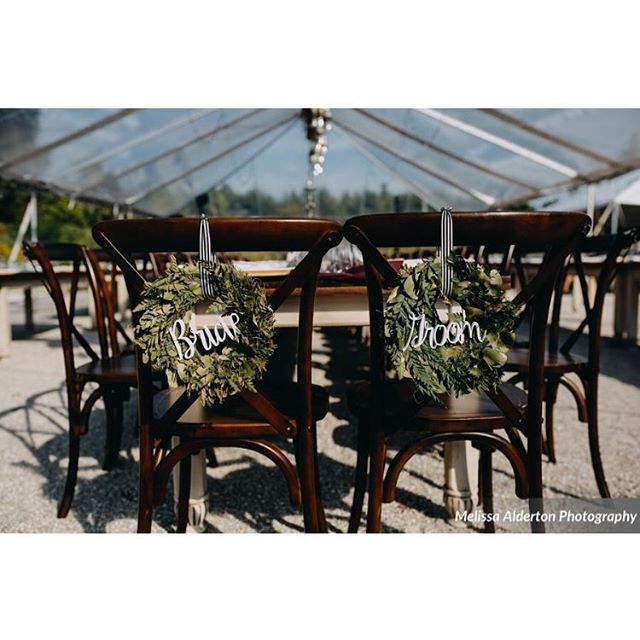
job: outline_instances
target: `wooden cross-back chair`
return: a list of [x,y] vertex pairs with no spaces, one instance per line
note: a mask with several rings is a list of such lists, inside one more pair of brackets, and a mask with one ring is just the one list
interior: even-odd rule
[[[559,275],[554,288],[547,349],[544,357],[545,407],[545,450],[551,462],[556,462],[554,435],[554,408],[560,386],[564,386],[572,395],[577,405],[579,422],[587,423],[591,460],[599,493],[604,499],[611,496],[606,480],[600,452],[598,425],[598,382],[600,367],[601,330],[605,298],[616,275],[620,257],[638,240],[638,229],[631,229],[619,234],[586,238],[572,251]],[[571,332],[561,345],[561,310],[564,284],[568,273],[574,274],[580,286],[584,315],[577,328]],[[506,370],[517,373],[510,381],[516,382],[525,380],[528,367],[527,349],[519,346],[510,352]],[[587,257],[596,257],[595,269],[596,287],[591,300],[585,267]],[[587,356],[575,354],[574,349],[585,328],[588,332]],[[518,258],[515,265],[521,282],[526,286],[526,275],[522,260]],[[568,376],[572,373],[576,374],[581,383],[582,389]]]
[[89,267],[88,274],[94,301],[98,296],[100,307],[96,309],[96,322],[102,353],[114,356],[133,351],[134,346],[131,338],[124,328],[122,324],[116,317],[115,309],[117,302],[115,294],[119,272],[116,266],[105,251],[101,249],[82,248]]
[[[129,389],[136,385],[135,361],[132,352],[127,353],[120,345],[109,290],[103,272],[95,255],[91,250],[79,245],[63,243],[45,246],[35,243],[23,243],[24,252],[42,278],[43,284],[54,302],[60,331],[64,359],[69,421],[69,461],[64,492],[58,507],[58,517],[66,517],[71,506],[76,485],[81,436],[87,433],[91,411],[97,400],[102,397],[105,406],[106,426],[105,453],[102,469],[109,470],[116,464],[120,448],[123,418],[123,403],[129,396]],[[76,305],[78,288],[82,277],[87,279],[95,310],[96,327],[98,335],[99,354],[92,346],[76,325]],[[67,302],[54,267],[55,263],[64,263],[72,269],[70,289]],[[77,365],[74,350],[75,343],[79,345],[89,358],[89,363]],[[83,402],[83,391],[88,383],[94,383],[98,385]]]
[[[567,255],[589,229],[589,217],[579,213],[521,212],[453,212],[454,243],[458,246],[547,244],[545,264],[533,281],[518,294],[517,302],[530,304],[532,312],[527,393],[511,385],[502,385],[492,392],[471,394],[448,399],[445,407],[417,400],[411,380],[390,379],[386,372],[384,324],[384,290],[398,285],[398,275],[380,252],[380,248],[404,246],[438,246],[440,237],[440,213],[377,214],[360,216],[347,220],[343,230],[345,237],[360,248],[364,257],[369,303],[371,330],[371,371],[369,380],[352,386],[348,394],[349,406],[358,419],[358,449],[354,499],[349,526],[349,532],[356,532],[359,526],[368,477],[367,532],[381,531],[381,503],[394,501],[399,473],[413,455],[435,444],[455,440],[469,440],[480,452],[484,511],[492,510],[491,455],[494,449],[504,454],[514,470],[517,496],[530,499],[532,509],[540,510],[542,494],[541,442],[543,359],[547,315],[555,279]],[[385,471],[387,444],[392,435],[401,430],[410,430],[419,436],[399,450]],[[533,528],[542,531],[544,526],[534,521]],[[496,434],[503,429],[507,437]],[[487,523],[487,530],[492,530],[492,523]]]
[[[311,365],[314,300],[322,257],[341,240],[341,227],[333,221],[314,219],[270,218],[217,218],[209,220],[213,252],[306,251],[307,255],[278,286],[268,292],[269,302],[274,312],[290,296],[299,295],[297,383],[258,383],[258,393],[245,391],[230,398],[221,406],[204,408],[197,397],[191,397],[181,388],[157,391],[151,383],[151,365],[143,362],[141,352],[137,356],[140,441],[140,486],[138,532],[150,532],[153,506],[165,500],[167,480],[172,468],[179,463],[180,491],[178,498],[178,531],[186,530],[191,455],[203,449],[223,447],[239,447],[253,450],[270,458],[282,471],[287,482],[291,501],[295,504],[302,504],[306,531],[326,531],[326,524],[319,492],[315,424],[327,413],[328,396],[325,390],[311,383]],[[145,282],[134,266],[133,252],[164,253],[193,252],[198,250],[200,220],[192,218],[179,219],[110,221],[100,223],[93,228],[94,239],[107,250],[124,274],[133,308],[141,299]],[[296,462],[295,468],[281,449],[271,440],[278,437],[293,440]],[[174,435],[180,438],[180,444],[172,448],[171,439]]]

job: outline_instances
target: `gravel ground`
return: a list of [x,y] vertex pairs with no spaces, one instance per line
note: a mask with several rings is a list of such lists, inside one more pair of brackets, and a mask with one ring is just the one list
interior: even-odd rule
[[[67,519],[56,519],[56,503],[64,485],[67,449],[66,395],[59,335],[50,303],[44,294],[34,294],[36,333],[29,337],[21,330],[22,310],[19,298],[10,301],[15,330],[11,355],[0,362],[0,532],[134,532],[136,525],[138,447],[133,429],[134,401],[128,402],[122,458],[118,466],[108,474],[100,469],[104,437],[102,405],[95,405],[89,433],[82,439],[79,477],[73,506]],[[316,333],[314,356],[314,381],[331,389],[331,412],[318,426],[322,485],[330,531],[345,532],[351,500],[355,447],[354,429],[343,399],[346,381],[361,378],[366,353],[351,330],[336,330]],[[249,452],[224,448],[218,451],[219,467],[207,470],[211,507],[206,524],[206,532],[297,532],[303,530],[300,511],[288,503],[283,479],[271,463]],[[611,340],[611,299],[605,313],[600,400],[602,456],[613,497],[640,497],[640,350],[636,347],[615,347]],[[383,505],[383,527],[386,532],[470,532],[474,526],[447,524],[442,498],[444,462],[441,448],[414,457],[400,476],[396,503]],[[545,497],[594,497],[598,495],[589,459],[586,426],[578,422],[572,397],[562,388],[556,409],[556,464],[544,463]],[[513,477],[507,462],[494,455],[496,510],[512,505]],[[171,531],[175,520],[169,502],[154,512],[154,531]],[[574,326],[578,316],[566,298],[566,327]],[[529,529],[502,522],[497,531]]]

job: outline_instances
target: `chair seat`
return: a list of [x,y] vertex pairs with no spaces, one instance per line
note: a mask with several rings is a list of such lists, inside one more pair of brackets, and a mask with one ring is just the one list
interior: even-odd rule
[[137,377],[135,352],[126,352],[117,357],[90,362],[77,368],[76,372],[79,377],[87,381],[100,383],[123,384],[127,384],[134,387],[137,383]]
[[[431,401],[416,402],[414,397],[415,387],[411,380],[386,380],[384,391],[384,430],[389,434],[401,428],[417,428],[435,432],[440,431],[482,431],[500,428],[510,423],[493,401],[483,392],[475,392],[457,397],[447,397],[442,407]],[[369,416],[371,405],[371,384],[367,381],[352,384],[347,393],[348,404],[351,412],[360,417]],[[505,383],[500,388],[516,407],[522,411],[526,409],[527,395],[524,391],[513,385]],[[361,424],[365,426],[370,422],[364,419]]]
[[[544,363],[545,373],[556,373],[561,375],[566,373],[579,371],[587,367],[588,363],[587,359],[580,356],[569,354],[545,352],[545,358]],[[529,350],[526,348],[514,348],[509,351],[507,362],[504,367],[506,371],[522,373],[528,371],[529,365]]]
[[[169,431],[177,435],[188,435],[194,437],[211,437],[213,429],[219,437],[247,438],[281,434],[272,425],[239,395],[228,397],[223,404],[212,407],[204,407],[200,401],[196,400],[173,425],[168,426]],[[274,385],[257,385],[258,391],[268,399],[271,404],[285,416],[295,432],[297,409],[300,393],[298,383],[293,382]],[[184,387],[164,389],[154,395],[154,416],[158,421],[167,410],[184,393]],[[329,405],[329,394],[323,387],[312,385],[312,395],[313,421],[319,421],[327,414]]]

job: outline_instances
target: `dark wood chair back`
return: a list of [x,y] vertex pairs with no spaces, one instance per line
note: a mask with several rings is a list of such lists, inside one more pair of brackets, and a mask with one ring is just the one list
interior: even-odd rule
[[[589,338],[588,357],[589,365],[598,368],[601,327],[606,293],[608,292],[620,267],[620,259],[624,257],[640,237],[640,229],[634,228],[617,234],[587,237],[567,256],[564,266],[560,271],[553,291],[551,316],[549,321],[548,350],[550,354],[562,353],[568,355],[587,328]],[[574,274],[579,284],[581,296],[585,313],[578,327],[560,345],[562,297],[569,274]],[[504,259],[507,263],[506,270],[514,272],[515,278],[521,287],[526,287],[528,282],[526,262],[531,253],[539,254],[544,252],[544,247],[533,247],[528,250],[511,249],[503,253]],[[595,272],[596,284],[595,293],[592,300],[588,281],[589,277],[585,270],[585,261],[591,263],[590,273],[594,274],[593,259],[597,259]],[[525,316],[530,317],[530,310]]]
[[115,291],[117,284],[118,270],[115,265],[103,251],[83,247],[83,256],[95,308],[96,323],[101,351],[101,357],[116,357],[132,345],[132,341],[122,325],[116,318],[115,309],[116,304]]
[[[619,258],[628,252],[640,235],[640,229],[634,228],[617,234],[591,237],[585,238],[580,245],[573,250],[558,278],[554,292],[548,347],[550,353],[558,353],[569,354],[587,328],[589,340],[588,355],[589,367],[597,370],[599,366],[601,327],[606,295],[615,277],[619,267]],[[578,280],[584,309],[584,317],[577,328],[560,345],[560,328],[562,295],[565,278],[570,269],[575,271],[575,276]],[[585,267],[585,260],[589,257],[597,257],[596,291],[592,301],[589,293],[589,287]]]
[[[544,246],[546,250],[543,266],[533,280],[519,292],[515,299],[517,303],[528,304],[532,310],[530,334],[530,351],[528,423],[539,425],[541,421],[541,408],[545,335],[551,295],[556,278],[567,256],[589,230],[589,219],[585,214],[564,212],[453,212],[454,243],[458,247],[501,246],[514,246],[522,248]],[[383,289],[397,286],[397,274],[380,252],[379,248],[409,246],[436,247],[440,241],[440,213],[380,214],[363,215],[347,220],[343,231],[346,238],[361,248],[364,258],[369,299],[371,332],[371,379],[373,387],[372,397],[376,403],[383,403],[383,384],[386,376],[383,322],[384,304]],[[499,391],[491,396],[507,416],[519,421],[517,408]],[[373,411],[383,415],[382,404]]]
[[[307,256],[269,294],[269,303],[274,312],[295,291],[300,291],[298,338],[297,371],[300,393],[298,421],[308,426],[312,421],[311,372],[311,351],[314,301],[321,261],[327,251],[338,244],[342,237],[340,225],[330,220],[282,218],[210,218],[209,223],[213,252],[307,251]],[[200,219],[194,218],[103,221],[93,227],[94,238],[110,255],[124,274],[133,309],[141,299],[146,280],[136,267],[135,253],[160,254],[193,253],[198,251]],[[150,365],[138,354],[140,424],[150,424],[152,420],[152,397],[154,392]],[[283,424],[282,416],[273,409],[260,394],[247,393],[242,396],[269,422]],[[196,400],[185,395],[182,401],[183,411]],[[134,324],[138,320],[134,313]]]
[[[55,306],[61,339],[65,369],[65,376],[70,422],[79,421],[81,413],[87,417],[94,400],[87,401],[87,411],[83,413],[81,399],[84,382],[79,375],[74,350],[76,344],[82,348],[92,363],[116,356],[119,352],[117,337],[114,327],[113,309],[110,303],[110,296],[103,272],[94,253],[81,245],[69,243],[59,243],[46,245],[24,242],[23,247],[24,253],[38,273]],[[94,349],[78,327],[76,321],[76,311],[78,288],[83,279],[87,281],[94,305],[99,346],[99,353]],[[70,285],[67,303],[57,269],[71,269]],[[92,398],[97,398],[97,392],[93,392]],[[70,497],[66,509],[70,504]]]
[[[81,278],[86,277],[86,264],[82,246],[76,244],[62,243],[45,246],[37,243],[30,243],[24,242],[23,247],[24,254],[31,261],[35,271],[40,274],[44,286],[54,302],[61,338],[64,356],[66,378],[68,387],[74,383],[76,368],[74,354],[74,342],[78,343],[92,361],[97,361],[100,357],[86,339],[76,325],[76,306],[78,289]],[[71,276],[68,305],[54,264],[64,265],[71,270]]]
[[[120,332],[125,343],[131,341],[115,318],[111,288],[95,251],[84,246],[71,243],[55,243],[42,245],[38,243],[30,243],[24,242],[23,247],[24,252],[42,278],[43,283],[54,303],[62,338],[63,345],[73,345],[74,338],[92,360],[105,359],[120,355],[122,348],[118,338]],[[86,281],[94,305],[99,347],[99,354],[92,348],[76,325],[76,306],[78,289],[82,280]],[[69,292],[68,306],[55,268],[71,268],[71,280]],[[73,354],[71,349],[70,365],[73,363]]]

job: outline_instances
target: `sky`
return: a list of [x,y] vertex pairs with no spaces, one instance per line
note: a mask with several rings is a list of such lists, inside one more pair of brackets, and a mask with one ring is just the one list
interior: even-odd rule
[[[258,188],[278,196],[294,191],[303,191],[307,175],[310,142],[306,140],[301,120],[276,143],[228,181],[228,185],[236,191],[243,192],[254,188]],[[412,189],[365,156],[335,128],[327,133],[328,148],[324,173],[315,180],[316,188],[325,187],[335,194],[346,192],[361,192],[365,190],[379,191],[384,183],[391,193],[404,193]]]

